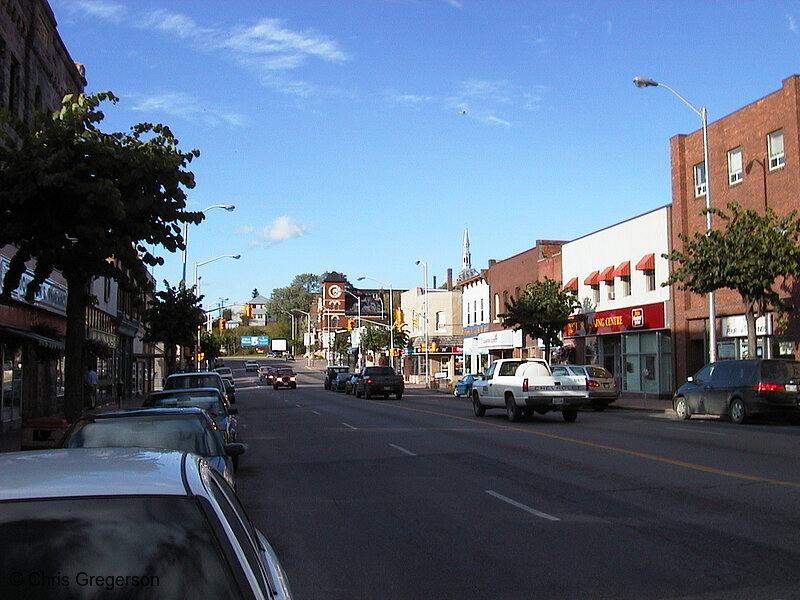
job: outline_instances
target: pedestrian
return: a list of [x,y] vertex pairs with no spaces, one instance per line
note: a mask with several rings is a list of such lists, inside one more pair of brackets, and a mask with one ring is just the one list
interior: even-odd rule
[[98,375],[96,371],[93,367],[90,367],[86,376],[86,388],[91,410],[96,408],[97,400],[97,395]]

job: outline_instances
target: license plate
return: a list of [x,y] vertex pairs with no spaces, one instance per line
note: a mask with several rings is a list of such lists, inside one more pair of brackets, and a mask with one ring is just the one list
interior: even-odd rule
[[796,384],[786,384],[784,389],[788,392],[797,392],[798,388]]
[[391,387],[389,386],[384,386],[384,391],[390,391],[391,389]]
[[611,384],[606,383],[602,385],[604,386],[602,387],[606,388],[610,388],[611,386]]
[[563,398],[555,398],[557,399],[553,399],[553,405],[563,405],[565,402]]

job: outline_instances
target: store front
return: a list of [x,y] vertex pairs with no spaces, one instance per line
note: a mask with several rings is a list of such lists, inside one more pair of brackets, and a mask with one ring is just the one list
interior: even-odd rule
[[[717,360],[742,359],[752,357],[748,348],[746,315],[725,316],[720,319],[721,325],[720,336],[717,342]],[[796,351],[796,342],[789,336],[774,335],[773,326],[773,315],[769,314],[757,318],[755,322],[756,330],[756,342],[755,357],[762,358],[775,358],[794,359]]]
[[673,384],[672,369],[672,347],[670,331],[666,327],[665,302],[575,315],[565,328],[563,338],[566,344],[574,346],[575,364],[596,364],[604,367],[614,375],[622,392],[657,395],[663,397],[671,397]]

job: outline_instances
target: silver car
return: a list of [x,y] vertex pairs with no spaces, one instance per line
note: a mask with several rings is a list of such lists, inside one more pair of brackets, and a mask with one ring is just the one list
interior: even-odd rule
[[7,484],[0,486],[0,587],[1,598],[40,598],[57,599],[118,597],[188,599],[202,598],[229,599],[290,600],[292,596],[286,576],[271,545],[252,524],[233,490],[205,460],[193,454],[132,449],[105,448],[101,449],[67,449],[0,454],[0,469]]
[[606,369],[597,365],[551,365],[552,375],[577,376],[582,376],[586,377],[588,391],[591,406],[596,410],[601,411],[619,398],[619,387],[613,375]]

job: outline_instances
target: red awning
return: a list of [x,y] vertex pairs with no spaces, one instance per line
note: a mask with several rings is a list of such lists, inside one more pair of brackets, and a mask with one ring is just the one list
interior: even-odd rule
[[577,291],[578,289],[578,279],[579,278],[575,277],[571,279],[562,287],[562,291],[563,290],[571,289]]
[[585,285],[591,286],[595,286],[599,284],[599,271],[593,271],[586,279],[584,282]]
[[638,262],[636,266],[636,270],[642,270],[640,271],[649,270],[654,270],[655,268],[654,254],[652,253],[647,255],[646,255]]
[[613,281],[614,277],[614,267],[610,266],[603,270],[599,277],[599,281]]
[[614,272],[614,277],[630,277],[630,261],[625,261],[617,267],[617,268]]

